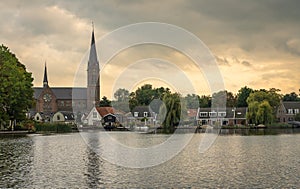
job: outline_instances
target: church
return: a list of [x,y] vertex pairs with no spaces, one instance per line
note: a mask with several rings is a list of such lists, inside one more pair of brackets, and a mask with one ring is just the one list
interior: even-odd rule
[[31,115],[38,113],[42,114],[45,118],[49,118],[55,113],[59,111],[62,112],[73,112],[76,114],[89,112],[95,105],[99,103],[100,95],[100,78],[99,71],[100,71],[96,48],[94,33],[94,28],[92,31],[91,43],[87,68],[87,87],[53,87],[49,86],[48,81],[47,65],[45,63],[43,82],[43,87],[34,87],[34,95],[35,105],[31,111]]

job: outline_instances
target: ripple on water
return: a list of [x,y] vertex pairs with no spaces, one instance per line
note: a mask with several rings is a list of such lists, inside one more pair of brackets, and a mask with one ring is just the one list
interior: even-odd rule
[[[203,134],[196,134],[185,149],[172,159],[160,165],[142,169],[131,169],[114,165],[104,160],[85,143],[97,143],[97,137],[90,138],[86,141],[77,133],[62,135],[38,136],[28,136],[9,138],[0,138],[0,188],[102,188],[173,188],[190,188],[271,188],[275,187],[284,188],[298,188],[300,175],[300,150],[297,146],[300,141],[299,135],[250,136],[223,135],[218,137],[213,146],[203,154],[198,153],[199,142],[202,138]],[[165,140],[166,136],[160,135],[140,135],[132,137],[118,133],[113,133],[114,137],[122,142],[124,136],[128,145],[134,145],[145,146],[150,144],[154,145]]]

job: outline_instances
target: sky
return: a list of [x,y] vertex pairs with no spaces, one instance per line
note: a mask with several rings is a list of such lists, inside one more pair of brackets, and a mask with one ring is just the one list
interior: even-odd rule
[[[279,88],[283,94],[300,90],[300,10],[300,1],[294,0],[226,0],[222,1],[212,0],[169,0],[157,1],[141,0],[137,1],[123,0],[98,0],[92,1],[68,0],[36,0],[28,1],[9,0],[0,2],[0,43],[8,47],[26,67],[34,79],[34,86],[38,87],[42,86],[44,64],[47,63],[49,85],[53,87],[76,86],[80,84],[74,82],[79,75],[78,70],[86,72],[84,65],[87,60],[86,54],[90,46],[93,21],[99,59],[101,59],[101,48],[113,48],[116,41],[104,47],[100,47],[102,38],[121,27],[125,27],[132,24],[147,22],[154,22],[170,24],[188,31],[203,42],[215,59],[225,89],[236,93],[241,87],[246,86],[256,89],[265,88]],[[101,67],[101,95],[111,96],[114,90],[119,87],[126,87],[132,91],[143,83],[150,83],[156,85],[168,86],[172,89],[181,91],[200,94],[209,93],[213,84],[207,77],[206,69],[200,69],[180,50],[158,45],[145,44],[128,48],[117,53],[106,65]],[[182,36],[171,36],[178,41],[183,40]],[[81,85],[86,82],[83,78]]]

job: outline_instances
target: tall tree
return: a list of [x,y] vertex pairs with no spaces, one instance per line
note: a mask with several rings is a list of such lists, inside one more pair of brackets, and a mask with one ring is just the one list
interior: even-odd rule
[[1,82],[0,89],[0,125],[7,125],[8,120],[21,120],[25,118],[25,114],[31,107],[33,103],[33,94],[32,83],[33,79],[31,73],[27,72],[25,67],[17,58],[13,53],[11,53],[7,46],[1,45],[0,48],[0,84]]
[[246,86],[244,87],[243,87],[238,91],[237,96],[237,101],[236,103],[237,107],[246,107],[248,106],[247,102],[247,98],[248,98],[250,94],[254,92],[254,90]]
[[163,103],[164,101],[167,111],[166,116],[162,124],[163,126],[163,132],[166,133],[173,133],[175,129],[175,125],[176,127],[179,123],[181,119],[182,115],[181,98],[179,94],[178,93],[174,93],[172,94],[165,94],[163,98]]

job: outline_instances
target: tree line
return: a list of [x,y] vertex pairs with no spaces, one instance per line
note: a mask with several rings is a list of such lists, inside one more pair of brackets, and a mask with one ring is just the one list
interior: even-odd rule
[[[154,99],[159,99],[168,105],[167,111],[172,113],[168,114],[171,118],[171,114],[176,115],[175,111],[179,116],[179,112],[184,112],[180,110],[188,109],[207,108],[211,107],[212,102],[222,107],[248,107],[247,118],[250,124],[270,124],[275,121],[276,113],[281,101],[300,101],[300,95],[295,92],[282,95],[279,89],[273,88],[268,90],[264,89],[253,89],[246,86],[240,88],[236,94],[226,90],[224,91],[220,91],[211,95],[205,95],[189,94],[184,97],[177,93],[172,93],[169,88],[162,88],[164,87],[155,88],[149,84],[145,84],[137,89],[136,91],[130,93],[129,91],[123,88],[117,90],[114,94],[115,100],[111,101],[104,96],[100,102],[100,106],[113,106],[126,112],[131,111],[137,106],[149,105]],[[178,124],[178,117],[173,116],[172,120],[174,120],[173,125]],[[226,99],[226,101],[218,102],[219,99]],[[175,101],[179,99],[179,103]],[[172,103],[176,102],[176,106]]]

